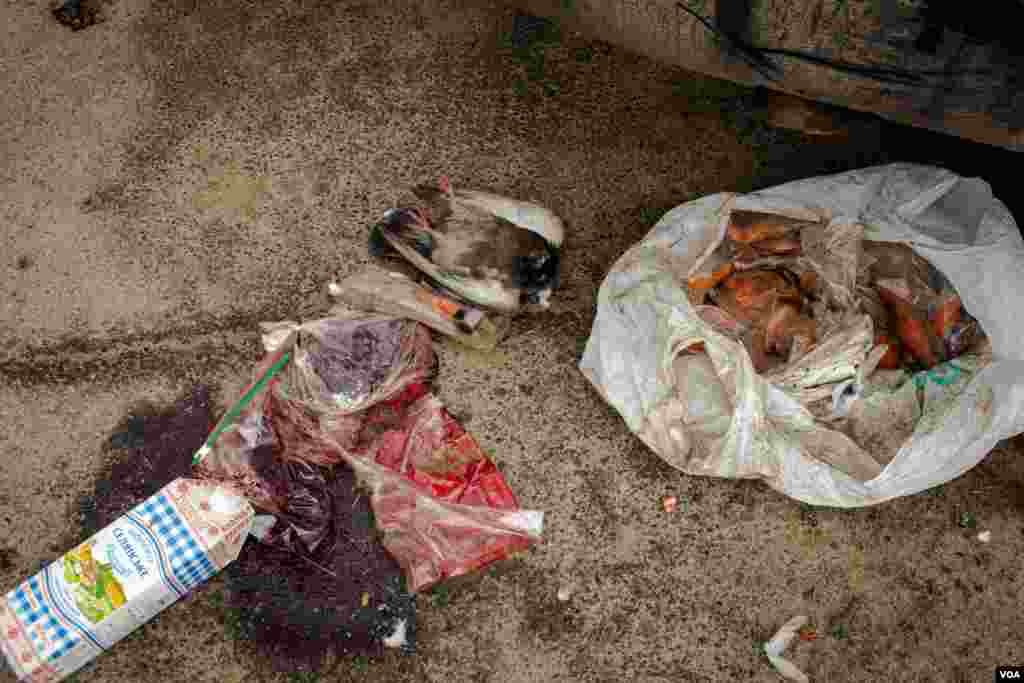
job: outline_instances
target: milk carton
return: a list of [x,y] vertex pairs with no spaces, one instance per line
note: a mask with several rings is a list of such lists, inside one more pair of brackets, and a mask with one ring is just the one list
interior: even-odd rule
[[54,683],[73,673],[237,558],[253,520],[253,510],[247,501],[222,487],[190,479],[177,479],[0,599],[0,649],[19,680],[34,683]]

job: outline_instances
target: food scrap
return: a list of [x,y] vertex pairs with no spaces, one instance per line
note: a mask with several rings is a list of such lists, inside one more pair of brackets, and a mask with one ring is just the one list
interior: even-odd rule
[[[961,300],[944,275],[905,244],[874,242],[856,238],[856,281],[835,283],[835,274],[823,269],[821,254],[833,250],[828,241],[838,239],[839,233],[821,242],[822,233],[833,228],[825,224],[761,212],[735,210],[730,214],[724,241],[688,275],[689,298],[705,321],[720,329],[708,309],[719,311],[718,317],[733,321],[731,335],[745,344],[756,372],[764,374],[803,357],[836,329],[836,322],[852,312],[872,317],[876,348],[884,345],[878,369],[928,370],[965,352],[982,338],[977,324],[963,308]],[[695,344],[685,350],[701,352]]]
[[818,274],[801,264],[801,231],[808,223],[766,213],[733,211],[726,232],[726,241],[702,263],[688,279],[691,296],[701,308],[705,308],[705,298],[743,327],[743,337],[757,372],[764,372],[804,353],[816,343],[817,333],[810,306],[818,285]]
[[897,361],[887,354],[880,367],[892,369],[898,367],[929,370],[939,364],[956,358],[977,342],[980,336],[977,324],[963,308],[960,297],[949,282],[934,266],[908,246],[901,244],[864,241],[863,247],[867,268],[867,286],[872,288],[884,307],[884,316],[876,310],[873,316],[877,335],[888,337],[888,341],[879,343],[895,343]]

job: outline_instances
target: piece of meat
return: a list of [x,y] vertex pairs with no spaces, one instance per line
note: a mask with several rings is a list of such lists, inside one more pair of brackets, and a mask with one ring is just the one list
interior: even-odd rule
[[687,283],[689,288],[695,290],[706,290],[715,287],[732,274],[735,269],[732,263],[727,262],[717,266],[709,273],[702,272],[695,274],[689,278]]
[[766,270],[738,271],[724,281],[719,290],[719,305],[729,313],[738,318],[747,322],[764,322],[778,303],[785,302],[799,303],[801,299],[799,289],[791,284],[778,272]]
[[941,359],[941,355],[936,353],[932,347],[932,339],[926,324],[917,318],[910,316],[904,317],[899,315],[896,322],[896,331],[901,341],[918,360],[928,369],[937,364]]
[[735,242],[746,243],[759,242],[763,240],[772,240],[787,237],[794,231],[793,221],[778,215],[747,211],[733,211],[730,216],[730,221],[726,231],[729,239]]
[[790,304],[784,304],[777,307],[768,320],[765,326],[765,347],[768,352],[787,355],[795,339],[800,337],[802,348],[807,349],[816,342],[816,326],[813,320],[802,315],[797,306]]

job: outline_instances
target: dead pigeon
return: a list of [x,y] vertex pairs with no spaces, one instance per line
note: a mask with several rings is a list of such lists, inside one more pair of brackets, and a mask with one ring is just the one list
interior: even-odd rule
[[429,277],[447,290],[479,306],[505,312],[515,312],[526,306],[547,307],[558,278],[560,249],[564,239],[563,221],[545,207],[487,193],[468,190],[453,190],[445,178],[436,185],[420,185],[412,189],[421,205],[391,210],[374,228],[371,237],[371,251],[379,250],[386,244],[393,248]]

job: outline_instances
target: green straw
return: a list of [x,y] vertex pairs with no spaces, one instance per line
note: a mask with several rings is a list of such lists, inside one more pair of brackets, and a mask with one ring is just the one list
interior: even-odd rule
[[230,427],[239,416],[241,412],[252,400],[289,361],[291,353],[286,351],[251,387],[225,414],[217,424],[202,446],[194,455],[192,465],[197,464],[211,452],[213,446],[223,431]]

